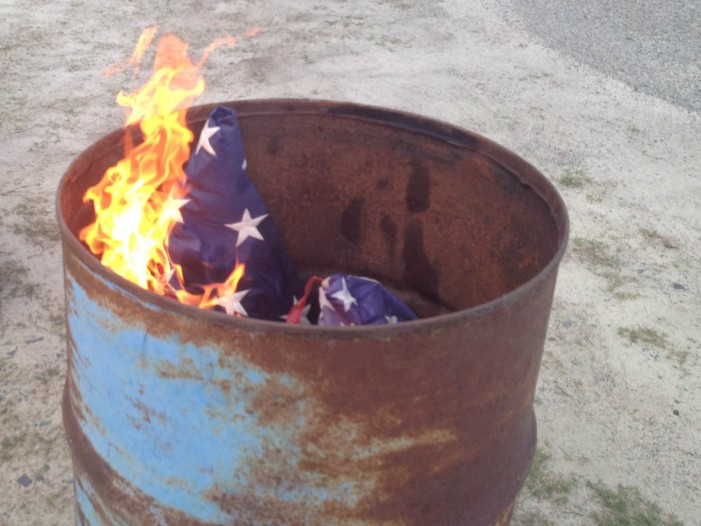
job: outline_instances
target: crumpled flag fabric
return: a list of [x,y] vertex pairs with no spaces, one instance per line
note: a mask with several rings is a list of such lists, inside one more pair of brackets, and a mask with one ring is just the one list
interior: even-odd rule
[[319,304],[318,326],[343,326],[381,324],[389,324],[418,319],[407,305],[378,282],[372,279],[339,273],[330,275],[320,283],[318,300]]
[[186,289],[192,292],[200,290],[203,285],[224,282],[238,262],[246,264],[245,273],[237,288],[240,293],[240,304],[248,317],[272,320],[283,320],[296,298],[303,294],[303,285],[285,248],[281,233],[274,223],[246,171],[246,160],[238,121],[234,110],[218,106],[211,114],[200,135],[199,142],[185,167],[188,183],[185,199],[189,200],[180,210],[183,221],[175,225],[169,239],[169,254],[173,263],[181,265]]

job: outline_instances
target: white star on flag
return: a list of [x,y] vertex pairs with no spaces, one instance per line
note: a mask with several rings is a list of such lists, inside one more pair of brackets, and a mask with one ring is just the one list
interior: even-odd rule
[[357,300],[353,297],[348,288],[345,278],[341,278],[342,286],[342,290],[338,291],[330,296],[343,302],[344,311],[348,312],[352,305],[357,304]]
[[190,199],[176,199],[173,194],[173,190],[172,190],[163,204],[163,209],[160,216],[160,221],[172,220],[183,224],[183,220],[180,209],[192,200]]
[[210,138],[218,132],[220,128],[218,126],[214,126],[210,127],[210,121],[208,120],[200,135],[199,141],[195,153],[198,154],[201,148],[202,148],[212,156],[216,157],[216,153],[210,143]]
[[318,292],[319,294],[320,320],[325,317],[324,306],[332,311],[334,310],[333,306],[328,299],[324,291],[324,287],[323,283]]
[[164,282],[167,283],[171,280],[176,271],[177,270],[173,267],[172,267],[164,273],[162,277]]
[[265,240],[257,227],[269,214],[265,214],[256,218],[252,218],[248,209],[245,209],[241,220],[240,222],[225,225],[229,228],[238,232],[239,234],[237,240],[236,247],[238,247],[249,237],[250,237],[260,240]]
[[246,311],[241,302],[250,290],[246,290],[238,292],[221,297],[217,299],[217,305],[223,307],[228,315],[232,315],[239,314],[243,316],[248,316]]
[[333,306],[329,301],[323,289],[319,288],[319,300],[320,306],[323,310],[324,307],[329,307],[327,308],[333,309]]

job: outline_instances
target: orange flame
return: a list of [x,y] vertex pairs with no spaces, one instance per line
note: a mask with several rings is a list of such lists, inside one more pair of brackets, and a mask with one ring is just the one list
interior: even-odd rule
[[140,36],[130,59],[125,63],[108,68],[105,72],[105,76],[111,76],[124,70],[130,67],[134,67],[134,77],[138,74],[140,63],[143,55],[150,45],[157,31],[157,26],[154,25],[144,30]]
[[[193,64],[188,55],[188,45],[170,33],[160,38],[156,51],[153,72],[145,85],[132,93],[119,92],[117,104],[129,109],[125,126],[138,123],[144,140],[136,146],[130,142],[128,132],[124,158],[106,171],[99,183],[87,190],[83,202],[92,202],[95,210],[95,222],[81,230],[79,237],[103,264],[128,280],[156,293],[175,297],[181,302],[203,308],[223,307],[231,314],[245,315],[243,308],[233,300],[239,282],[245,271],[244,265],[238,263],[226,282],[206,286],[202,295],[185,292],[182,270],[170,261],[167,244],[171,230],[182,218],[179,209],[186,203],[187,181],[183,167],[190,155],[190,146],[195,136],[186,126],[186,109],[206,88],[200,70],[210,53],[222,44],[233,45],[237,42],[231,37],[220,38],[209,46],[198,63]],[[143,32],[129,62],[120,69],[132,66],[137,68],[156,31],[155,25]],[[174,277],[178,281],[179,287],[170,286]]]

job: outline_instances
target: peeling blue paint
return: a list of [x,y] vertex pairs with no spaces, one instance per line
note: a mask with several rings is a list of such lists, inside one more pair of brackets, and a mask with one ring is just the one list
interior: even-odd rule
[[[220,360],[220,349],[180,342],[176,333],[162,339],[149,334],[144,328],[131,326],[87,295],[81,285],[69,276],[68,321],[72,341],[73,373],[87,415],[79,424],[99,455],[122,477],[164,506],[181,511],[202,521],[218,523],[232,521],[232,516],[206,497],[214,491],[235,494],[241,489],[258,490],[264,495],[286,500],[327,499],[330,491],[312,481],[305,487],[260,487],[251,477],[249,460],[264,457],[266,449],[276,448],[285,452],[287,465],[295,465],[300,455],[294,439],[305,427],[303,402],[299,407],[294,424],[283,429],[278,425],[263,427],[248,406],[258,390],[270,380],[269,374],[230,354]],[[292,377],[275,378],[284,385],[302,389]],[[233,386],[233,393],[226,393],[221,387],[223,381]],[[85,497],[82,493],[79,502],[82,509],[89,510]]]
[[[78,526],[88,526],[98,524],[103,524],[99,514],[94,504],[99,505],[101,513],[109,515],[110,524],[114,526],[130,526],[111,513],[108,506],[105,506],[100,497],[96,492],[88,480],[83,479],[79,479],[75,485],[76,501],[76,506],[80,513],[77,518]],[[81,521],[85,518],[85,522]]]

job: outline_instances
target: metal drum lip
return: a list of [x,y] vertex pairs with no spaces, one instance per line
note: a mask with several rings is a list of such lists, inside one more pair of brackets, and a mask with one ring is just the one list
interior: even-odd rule
[[90,270],[143,303],[218,325],[231,325],[232,329],[240,331],[269,332],[301,338],[348,339],[368,338],[383,339],[408,332],[437,330],[483,317],[493,311],[507,307],[547,279],[563,258],[569,238],[569,217],[564,200],[552,182],[529,163],[503,146],[479,134],[439,120],[403,111],[349,102],[309,99],[275,98],[271,99],[248,99],[204,104],[187,108],[203,110],[221,105],[234,106],[239,116],[306,114],[326,114],[333,117],[350,118],[398,128],[435,138],[458,147],[476,151],[504,168],[536,193],[550,209],[559,232],[558,248],[548,263],[530,279],[512,290],[492,300],[464,309],[423,319],[392,324],[340,327],[301,326],[266,320],[233,317],[221,312],[199,309],[153,293],[127,280],[102,264],[78,239],[69,228],[63,216],[61,200],[70,173],[80,157],[89,149],[103,141],[119,137],[124,131],[123,127],[107,134],[78,154],[60,180],[55,202],[58,222],[63,241],[78,258]]

